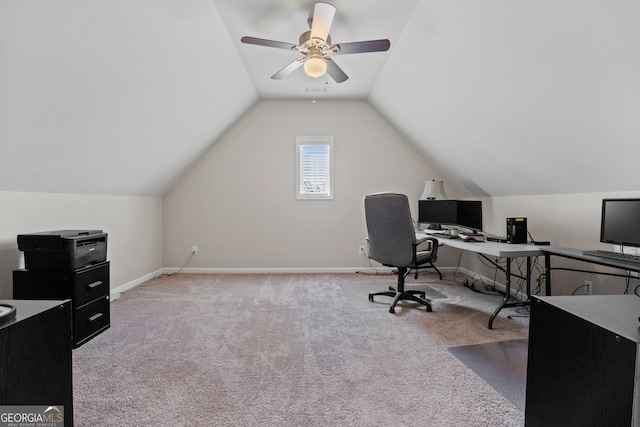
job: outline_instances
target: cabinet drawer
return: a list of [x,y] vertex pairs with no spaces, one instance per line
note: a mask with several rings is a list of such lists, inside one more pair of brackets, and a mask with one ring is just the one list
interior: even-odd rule
[[77,347],[97,334],[108,328],[110,324],[110,317],[109,296],[105,296],[95,301],[85,305],[74,310],[73,317],[73,322],[74,328],[73,335],[74,347]]
[[108,295],[109,291],[109,263],[107,262],[98,266],[90,267],[76,270],[74,307],[77,308],[100,297]]
[[13,299],[72,299],[74,308],[79,307],[109,293],[109,261],[100,264],[75,270],[29,270],[21,269],[13,271]]

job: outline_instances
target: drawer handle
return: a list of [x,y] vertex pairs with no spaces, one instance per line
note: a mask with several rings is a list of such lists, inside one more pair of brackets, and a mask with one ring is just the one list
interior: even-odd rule
[[88,285],[88,289],[90,290],[95,288],[103,284],[103,282],[101,281],[97,281]]
[[103,316],[103,314],[101,313],[97,313],[89,318],[89,323],[91,323],[97,320]]

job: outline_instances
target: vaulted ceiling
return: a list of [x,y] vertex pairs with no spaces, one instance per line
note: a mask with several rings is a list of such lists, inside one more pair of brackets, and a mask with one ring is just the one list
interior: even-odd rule
[[640,182],[636,164],[640,154],[640,6],[636,0],[605,2],[601,0],[482,0],[334,0],[337,12],[331,32],[334,43],[388,38],[392,45],[388,52],[335,56],[335,60],[350,78],[339,85],[329,78],[310,79],[299,69],[284,80],[271,80],[270,76],[296,58],[296,52],[244,44],[239,39],[247,35],[295,44],[306,27],[313,0],[54,0],[0,1],[0,190],[140,195],[161,195],[256,101],[275,98],[367,99],[461,195],[486,196],[638,190]]

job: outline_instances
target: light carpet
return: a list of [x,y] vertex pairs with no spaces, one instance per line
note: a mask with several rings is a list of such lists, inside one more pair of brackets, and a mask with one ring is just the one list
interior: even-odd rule
[[447,348],[527,338],[528,319],[506,320],[507,309],[494,321],[494,330],[487,330],[488,319],[500,298],[476,293],[449,281],[420,276],[415,284],[428,287],[447,298],[433,298],[433,313],[412,303],[402,303],[393,314],[388,313],[389,298],[368,302],[367,293],[383,290],[395,281],[395,277],[354,274],[309,274],[235,275],[180,274],[151,280],[127,292],[111,304],[111,328],[73,352],[75,426],[387,426],[523,426],[524,413],[451,353]]

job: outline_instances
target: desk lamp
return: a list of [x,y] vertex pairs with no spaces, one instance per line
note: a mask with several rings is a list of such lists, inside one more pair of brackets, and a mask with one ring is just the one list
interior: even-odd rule
[[[422,195],[420,196],[420,200],[446,200],[447,198],[444,190],[443,181],[430,180],[432,181],[425,181],[425,183]],[[427,229],[438,230],[442,230],[440,224],[430,224]]]
[[420,200],[446,200],[447,198],[444,190],[443,181],[430,180],[432,181],[425,181],[425,184],[422,195],[420,196]]

